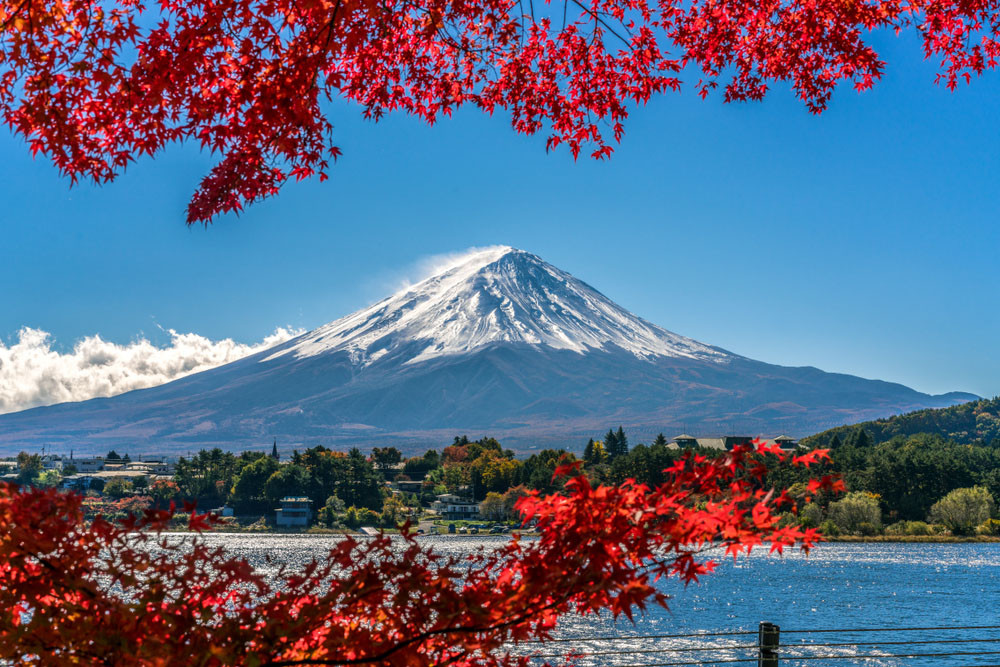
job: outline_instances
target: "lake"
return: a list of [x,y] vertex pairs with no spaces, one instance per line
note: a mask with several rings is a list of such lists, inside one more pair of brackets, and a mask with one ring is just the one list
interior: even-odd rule
[[[669,581],[663,585],[673,599],[669,610],[653,609],[635,624],[590,618],[568,618],[561,628],[560,637],[569,641],[541,649],[546,655],[570,649],[593,654],[577,661],[582,665],[756,664],[754,650],[728,647],[754,644],[759,621],[773,622],[781,627],[782,665],[942,665],[946,667],[1000,665],[1000,627],[975,630],[921,630],[869,633],[803,631],[917,627],[1000,626],[1000,544],[839,543],[821,545],[807,557],[795,551],[781,557],[757,553],[736,562],[723,561],[717,572],[688,587]],[[222,545],[267,572],[277,568],[265,562],[266,557],[295,565],[323,555],[336,536],[216,534],[207,536],[210,543]],[[502,543],[503,537],[421,537],[442,553],[463,553],[481,546]],[[682,634],[725,632],[753,633],[695,637],[675,637]],[[891,658],[888,654],[952,654]],[[916,644],[895,644],[886,642],[933,642]],[[796,660],[794,656],[812,656],[811,660]],[[884,643],[853,646],[857,642]],[[875,653],[883,657],[860,658]]]

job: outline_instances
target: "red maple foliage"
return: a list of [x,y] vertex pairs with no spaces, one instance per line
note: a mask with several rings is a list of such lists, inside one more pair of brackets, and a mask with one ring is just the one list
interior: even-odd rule
[[[715,563],[704,554],[707,548],[738,556],[768,541],[776,552],[796,543],[808,550],[820,538],[814,530],[782,525],[777,513],[792,506],[790,497],[762,487],[765,451],[782,456],[779,451],[739,447],[715,460],[690,455],[669,468],[665,484],[653,490],[629,481],[619,487],[591,486],[573,463],[556,472],[572,476],[563,494],[544,497],[532,493],[518,504],[526,520],[538,521],[539,539],[515,538],[498,549],[445,558],[415,536],[339,539],[325,560],[270,578],[198,538],[182,542],[161,534],[170,513],[153,509],[123,522],[84,521],[81,497],[56,491],[0,485],[0,654],[17,664],[214,665],[525,665],[532,645],[525,642],[549,639],[561,615],[606,612],[630,618],[649,603],[668,604],[655,580],[673,576],[688,582],[712,571]],[[212,523],[206,515],[191,514],[191,528],[199,531]],[[828,457],[819,449],[795,461],[803,466]],[[840,482],[824,476],[814,487],[836,489]]]
[[44,0],[0,0],[0,106],[5,121],[74,181],[82,177],[107,182],[138,156],[155,154],[172,141],[194,140],[221,156],[188,205],[188,222],[203,221],[275,193],[288,178],[327,177],[329,161],[339,154],[322,103],[337,96],[360,103],[369,118],[397,109],[431,122],[468,103],[488,112],[508,110],[515,130],[528,134],[548,129],[548,147],[566,143],[575,157],[587,145],[595,158],[607,157],[622,134],[628,103],[645,103],[654,94],[681,88],[681,74],[698,80],[696,90],[704,96],[724,80],[725,100],[760,100],[773,82],[789,82],[811,111],[822,112],[839,82],[848,81],[861,91],[881,77],[884,62],[866,40],[872,31],[913,29],[922,35],[925,57],[940,60],[940,75],[949,87],[997,65],[1000,4],[997,0],[563,0],[562,5],[542,0],[203,0]]

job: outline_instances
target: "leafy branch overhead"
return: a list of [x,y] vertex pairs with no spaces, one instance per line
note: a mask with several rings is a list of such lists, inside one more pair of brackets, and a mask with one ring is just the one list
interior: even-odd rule
[[[820,538],[816,532],[782,520],[781,512],[796,508],[794,499],[765,486],[763,461],[785,456],[778,449],[739,447],[715,459],[689,454],[664,471],[666,481],[653,489],[630,480],[618,486],[592,486],[573,463],[556,468],[556,476],[570,476],[563,494],[543,496],[534,491],[518,502],[524,519],[538,522],[538,540],[514,539],[499,548],[445,558],[415,536],[337,539],[327,558],[295,572],[284,569],[270,577],[198,539],[162,536],[171,513],[154,509],[122,523],[84,520],[80,496],[0,483],[0,654],[19,664],[76,665],[97,661],[125,665],[527,665],[531,646],[520,642],[549,639],[559,617],[572,613],[588,615],[606,611],[631,618],[635,610],[668,601],[655,584],[660,577],[677,577],[687,582],[711,572],[715,564],[704,552],[711,548],[735,556],[768,542],[775,552],[797,543],[806,550]],[[839,481],[823,476],[810,487],[813,492],[843,488]],[[826,460],[823,450],[793,458],[794,466]],[[190,528],[198,531],[212,522],[206,515],[192,514]]]
[[188,222],[203,222],[275,193],[288,179],[326,178],[330,161],[339,155],[322,102],[339,96],[359,103],[371,119],[397,109],[432,123],[462,105],[509,112],[514,130],[527,134],[546,131],[548,148],[566,143],[575,157],[586,148],[596,159],[608,156],[622,135],[628,103],[645,103],[654,94],[681,89],[681,73],[697,80],[693,88],[703,96],[722,83],[726,100],[760,100],[774,82],[788,82],[812,112],[822,112],[839,82],[847,81],[863,91],[880,78],[885,64],[865,39],[874,30],[917,30],[923,39],[925,56],[940,62],[940,77],[949,87],[997,65],[1000,4],[995,0],[655,0],[419,0],[165,0],[148,4],[138,0],[1,0],[0,11],[0,104],[5,122],[72,179],[110,180],[138,156],[155,154],[172,142],[193,140],[221,156],[188,204]]

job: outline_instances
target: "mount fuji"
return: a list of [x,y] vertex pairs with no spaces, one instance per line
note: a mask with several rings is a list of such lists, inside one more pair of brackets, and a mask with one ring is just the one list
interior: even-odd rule
[[810,367],[784,367],[760,362],[675,334],[632,314],[580,280],[523,250],[498,246],[469,253],[436,274],[373,305],[258,354],[165,384],[112,397],[43,407],[0,416],[0,453],[47,445],[49,449],[102,452],[114,447],[132,452],[168,453],[215,446],[231,449],[259,447],[276,437],[282,447],[395,445],[408,450],[442,445],[458,434],[492,435],[516,449],[558,445],[578,447],[581,440],[619,423],[638,441],[660,431],[808,434],[832,426],[930,407],[942,407],[977,398],[970,394],[927,395],[897,384],[826,372]]

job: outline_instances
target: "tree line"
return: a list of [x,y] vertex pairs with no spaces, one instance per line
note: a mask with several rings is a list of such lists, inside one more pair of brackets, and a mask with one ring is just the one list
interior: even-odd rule
[[[821,526],[826,533],[926,535],[945,530],[964,535],[975,533],[1000,534],[995,517],[995,499],[1000,497],[1000,442],[965,444],[935,433],[897,435],[880,442],[864,427],[839,429],[825,441],[831,452],[831,460],[823,469],[841,476],[850,493],[845,497],[820,496],[803,508],[800,520],[809,525]],[[784,463],[773,462],[768,473],[768,483],[801,492],[806,478]],[[945,509],[965,505],[967,518],[953,519],[954,512]]]
[[[659,434],[651,444],[631,444],[622,426],[586,443],[581,456],[564,449],[546,449],[521,459],[491,436],[476,440],[461,435],[441,449],[406,458],[395,447],[375,448],[366,455],[356,447],[342,453],[320,446],[293,453],[288,461],[279,462],[277,454],[251,451],[236,454],[215,448],[178,461],[173,481],[160,480],[148,485],[115,479],[103,486],[104,495],[116,500],[142,494],[162,506],[172,501],[195,500],[202,509],[229,503],[239,515],[268,515],[284,496],[308,496],[323,523],[332,526],[393,525],[430,504],[441,494],[450,493],[480,503],[483,516],[493,520],[514,519],[514,503],[533,489],[543,493],[560,492],[565,479],[552,477],[559,464],[578,461],[591,484],[619,484],[631,478],[654,489],[665,481],[664,471],[685,454]],[[892,534],[928,534],[945,529],[958,533],[995,532],[995,499],[1000,497],[1000,441],[962,443],[938,434],[897,435],[879,442],[864,424],[803,439],[805,445],[823,442],[832,452],[823,472],[841,476],[849,492],[848,496],[821,495],[802,503],[801,511],[787,520],[822,528],[827,533]],[[775,488],[786,488],[804,498],[808,472],[770,456],[767,483]],[[37,456],[20,455],[19,482],[52,486],[55,471],[43,471]],[[972,526],[944,518],[941,503],[957,490],[967,490],[955,497],[971,507],[969,516],[985,517]],[[395,481],[402,492],[392,492],[386,483]],[[716,457],[720,452],[708,449],[697,453]],[[948,409],[952,415],[964,415],[967,410]],[[980,409],[978,423],[988,423]]]
[[1000,396],[992,399],[982,399],[944,408],[925,409],[853,425],[837,427],[803,439],[800,443],[805,447],[835,447],[862,431],[875,442],[886,442],[897,436],[913,436],[919,434],[937,434],[953,442],[983,446],[1000,446]]

